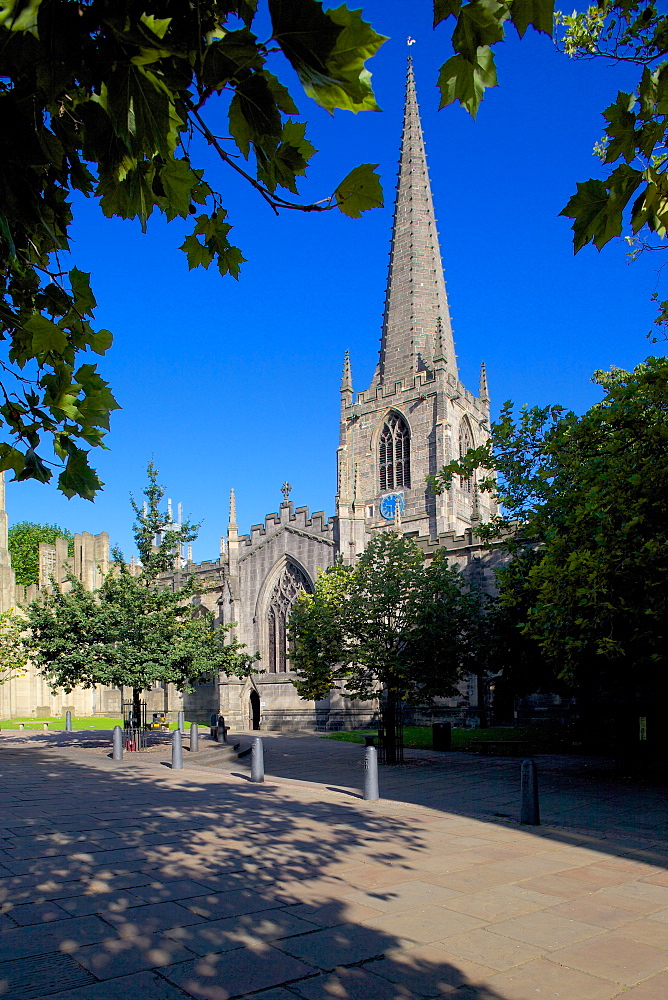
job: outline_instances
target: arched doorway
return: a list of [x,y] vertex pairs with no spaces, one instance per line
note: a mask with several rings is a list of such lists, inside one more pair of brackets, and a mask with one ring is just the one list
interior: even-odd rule
[[257,691],[252,690],[249,699],[249,728],[253,730],[260,730],[260,699]]

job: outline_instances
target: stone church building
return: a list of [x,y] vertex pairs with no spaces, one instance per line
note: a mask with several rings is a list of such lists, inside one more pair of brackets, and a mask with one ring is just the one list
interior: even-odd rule
[[[351,360],[346,353],[341,384],[340,442],[337,454],[337,492],[334,518],[292,504],[289,484],[283,485],[284,502],[246,534],[239,534],[232,491],[228,529],[217,560],[194,565],[189,559],[167,582],[176,589],[193,573],[203,586],[195,602],[214,610],[219,624],[236,623],[235,636],[251,652],[260,651],[258,672],[245,681],[224,677],[185,696],[173,691],[148,693],[149,704],[204,716],[215,708],[233,728],[336,728],[368,722],[374,716],[374,705],[346,702],[337,691],[318,704],[300,699],[292,682],[286,626],[294,600],[302,590],[312,592],[317,575],[339,558],[353,564],[375,532],[392,527],[415,539],[428,558],[443,547],[472,583],[490,587],[494,558],[476,539],[475,526],[495,513],[488,494],[479,494],[472,480],[456,478],[450,490],[436,497],[424,482],[447,462],[488,439],[490,404],[484,364],[476,393],[460,382],[411,60],[409,58],[401,148],[379,362],[368,389],[354,392]],[[90,586],[108,564],[106,536],[85,536],[88,561],[75,553],[84,536],[76,536],[71,569]],[[470,718],[476,715],[477,695],[473,678],[456,698],[441,701],[440,717]],[[60,573],[65,553],[44,545],[41,560]],[[7,578],[6,516],[0,527],[0,582]],[[108,713],[120,694],[99,690],[99,710]],[[14,602],[2,592],[3,608]]]
[[[311,515],[306,507],[293,507],[286,483],[283,504],[245,535],[239,535],[233,494],[230,505],[230,523],[218,565],[204,570],[205,575],[219,574],[220,586],[201,597],[219,616],[220,623],[237,623],[236,636],[251,651],[259,650],[262,671],[245,682],[221,678],[217,691],[220,710],[233,726],[279,728],[352,726],[371,719],[375,707],[371,705],[349,703],[336,692],[315,705],[299,698],[292,683],[286,628],[293,602],[300,591],[312,592],[316,577],[339,557],[352,564],[375,532],[398,526],[421,546],[427,558],[443,547],[473,583],[490,586],[494,558],[475,538],[475,525],[494,514],[488,494],[479,494],[472,480],[457,479],[449,491],[437,497],[427,489],[425,478],[488,437],[490,404],[484,365],[476,394],[460,383],[412,66],[409,58],[402,139],[379,362],[368,389],[354,392],[351,361],[346,353],[341,384],[340,442],[337,454],[336,516],[328,520],[322,512]],[[477,695],[474,678],[462,688],[461,697],[442,701],[442,714],[457,717],[476,715]]]

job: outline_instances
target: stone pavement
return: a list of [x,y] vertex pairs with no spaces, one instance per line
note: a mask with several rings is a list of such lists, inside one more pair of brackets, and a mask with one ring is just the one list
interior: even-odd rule
[[[586,788],[601,835],[579,832],[575,824],[528,829],[493,812],[516,812],[510,795],[520,764],[511,760],[458,762],[463,755],[423,755],[403,769],[381,769],[382,793],[395,799],[365,804],[354,790],[362,783],[359,746],[264,733],[268,770],[281,774],[260,786],[249,783],[244,763],[225,769],[189,767],[175,773],[154,755],[129,755],[118,765],[74,736],[16,737],[0,736],[0,887],[1,913],[0,996],[3,1000],[119,1000],[143,995],[146,1000],[322,1000],[409,1000],[443,996],[458,1000],[666,1000],[668,993],[668,842],[658,819],[665,798],[659,788],[617,784],[596,765],[588,778],[579,768],[542,764],[556,801],[547,811],[560,812],[550,782],[561,780],[580,828],[588,827]],[[633,837],[633,810],[644,805],[654,819]],[[307,766],[320,783],[295,780]],[[608,824],[616,797],[620,826]]]
[[[668,850],[668,776],[654,775],[645,778],[616,776],[613,762],[608,759],[559,755],[535,756],[539,773],[541,816],[544,824],[621,837],[629,834],[633,842],[657,843],[657,837]],[[521,758],[482,757],[476,754],[407,750],[403,767],[381,767],[381,795],[385,798],[488,819],[518,819]],[[363,747],[304,733],[247,733],[239,734],[243,745],[249,745],[253,736],[263,737],[266,772],[273,776],[294,779],[309,779],[325,784],[358,790],[363,786]]]

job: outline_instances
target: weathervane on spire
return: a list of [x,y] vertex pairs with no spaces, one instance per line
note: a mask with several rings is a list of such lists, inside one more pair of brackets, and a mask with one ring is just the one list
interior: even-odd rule
[[417,41],[410,36],[407,39],[407,44],[409,47],[416,43],[416,42]]

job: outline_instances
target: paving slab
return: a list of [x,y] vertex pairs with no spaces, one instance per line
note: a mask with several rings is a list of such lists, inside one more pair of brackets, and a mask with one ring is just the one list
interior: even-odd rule
[[135,974],[101,982],[94,982],[83,988],[63,991],[50,996],[49,1000],[132,1000],[137,997],[149,1000],[183,1000],[184,996],[183,992],[155,972],[141,972]]
[[[367,967],[341,968],[336,972],[322,975],[296,983],[292,995],[293,1000],[295,995],[306,1000],[322,1000],[329,997],[338,997],[347,1000],[419,1000],[419,996],[402,984],[396,984],[373,974]],[[265,994],[258,995],[256,1000],[264,1000]]]
[[626,986],[630,986],[661,971],[668,969],[668,952],[634,940],[621,930],[604,935],[587,942],[553,952],[549,956],[552,961]]
[[184,944],[188,949],[200,955],[210,954],[232,950],[242,947],[253,947],[260,944],[307,933],[317,929],[317,925],[294,914],[291,909],[281,909],[241,915],[218,920],[203,921],[196,924],[185,925],[181,924],[166,932],[166,936]]
[[92,973],[97,980],[112,979],[170,965],[176,962],[188,960],[193,953],[178,942],[159,935],[140,934],[136,936],[127,937],[108,938],[97,944],[76,949],[74,956],[77,962]]
[[[581,1000],[608,1000],[619,995],[618,988],[610,983],[576,970],[564,967],[539,959],[489,977],[488,985],[494,996],[503,997],[503,1000]],[[629,996],[624,992],[624,999]]]
[[243,996],[243,992],[256,991],[306,978],[315,974],[316,969],[266,944],[260,949],[241,949],[221,954],[211,954],[199,959],[170,966],[161,970],[164,977],[185,991],[186,995],[202,1000],[227,1000],[231,997]]
[[372,928],[353,924],[343,923],[333,927],[314,931],[310,933],[277,942],[276,947],[300,959],[318,969],[331,970],[340,965],[351,965],[380,956],[395,943],[393,936],[384,934]]
[[95,982],[95,978],[69,955],[56,952],[46,955],[40,955],[38,959],[28,957],[21,960],[11,960],[0,964],[0,993],[5,1000],[38,1000],[59,990],[71,987],[88,987]]

